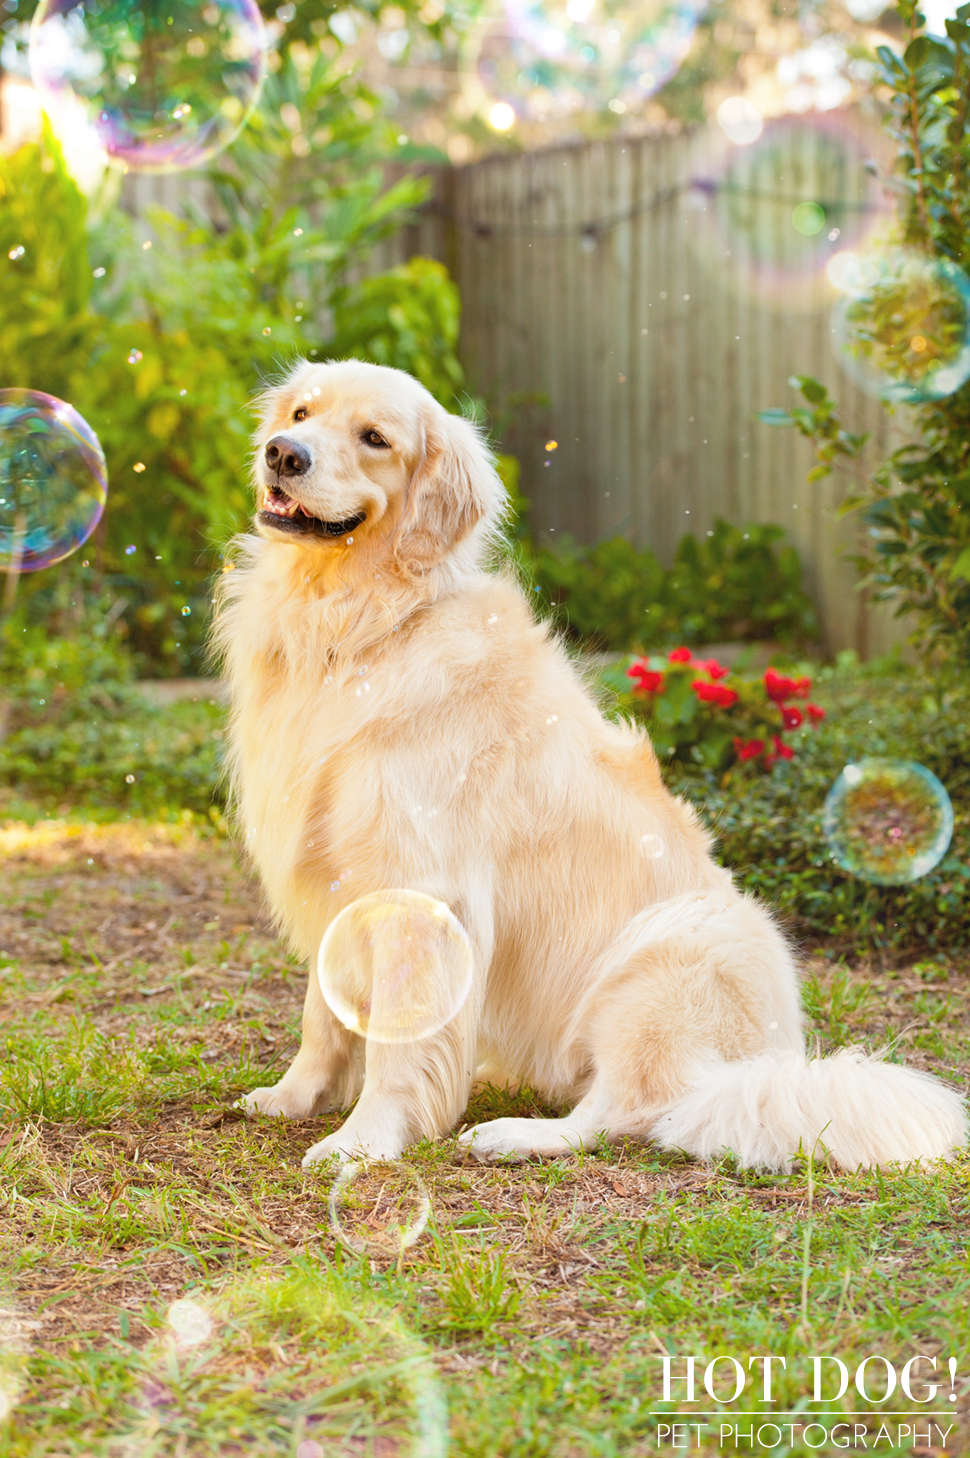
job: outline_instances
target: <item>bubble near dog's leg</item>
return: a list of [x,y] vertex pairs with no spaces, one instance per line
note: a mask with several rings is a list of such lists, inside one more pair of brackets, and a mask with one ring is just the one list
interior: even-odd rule
[[331,1187],[329,1200],[330,1225],[339,1239],[356,1253],[398,1258],[419,1239],[426,1227],[430,1213],[430,1198],[422,1179],[412,1167],[402,1162],[359,1161],[345,1164]]
[[411,1043],[434,1035],[455,1017],[467,998],[472,984],[473,960],[471,945],[465,929],[444,903],[410,890],[389,890],[369,894],[350,904],[334,919],[322,941],[318,958],[318,977],[325,1001],[346,1028],[379,1043]]
[[951,840],[954,822],[952,805],[944,785],[928,769],[914,762],[869,758],[847,766],[830,789],[823,810],[823,829],[834,860],[847,872],[877,885],[909,884],[931,871],[945,855]]

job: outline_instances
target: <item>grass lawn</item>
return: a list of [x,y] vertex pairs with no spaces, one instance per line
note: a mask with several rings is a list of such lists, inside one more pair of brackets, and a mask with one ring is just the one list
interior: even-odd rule
[[[0,1452],[7,1458],[31,1455],[292,1454],[294,1458],[579,1455],[637,1455],[658,1452],[824,1451],[907,1450],[913,1426],[932,1437],[916,1451],[970,1454],[969,1157],[942,1168],[835,1176],[819,1168],[771,1178],[630,1146],[566,1161],[485,1167],[460,1155],[453,1138],[408,1150],[408,1171],[374,1170],[332,1197],[333,1171],[300,1169],[301,1152],[335,1125],[246,1122],[231,1106],[235,1096],[284,1069],[296,1045],[305,974],[275,939],[232,844],[210,832],[147,820],[99,825],[48,820],[0,831],[0,967],[4,1050],[0,1079],[0,1394]],[[805,1000],[823,1050],[860,1038],[964,1084],[970,1071],[970,955],[849,966],[809,954]],[[929,1405],[914,1372],[913,1397],[865,1401],[852,1381],[858,1362],[874,1354],[901,1365],[918,1353],[937,1355],[940,1390]],[[705,1363],[718,1356],[778,1356],[768,1403],[757,1361],[737,1402],[729,1363],[714,1369],[715,1401],[702,1388]],[[850,1374],[842,1400],[813,1402],[809,1355],[837,1354]],[[466,1120],[540,1110],[532,1096],[478,1091]],[[681,1384],[662,1402],[662,1357],[699,1357],[694,1407]],[[421,1183],[430,1199],[426,1228],[402,1251],[395,1223],[421,1217]],[[853,1416],[849,1428],[800,1428],[818,1408]],[[869,1362],[862,1384],[875,1400],[886,1391],[885,1363]],[[673,1408],[709,1426],[674,1430]],[[958,1363],[952,1401],[947,1358]]]

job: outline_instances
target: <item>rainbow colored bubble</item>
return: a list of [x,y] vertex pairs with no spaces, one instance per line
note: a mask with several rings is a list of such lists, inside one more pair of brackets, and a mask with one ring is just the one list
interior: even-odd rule
[[258,98],[264,74],[265,31],[256,0],[208,0],[202,5],[186,0],[167,0],[163,6],[151,0],[41,0],[31,25],[29,53],[32,79],[57,130],[87,128],[93,150],[100,148],[111,161],[127,170],[166,172],[198,167],[234,139]]
[[49,394],[23,389],[0,389],[0,572],[34,572],[61,562],[88,539],[103,515],[107,493],[107,468],[101,446],[93,430],[71,405]]
[[505,130],[519,117],[538,121],[608,108],[618,114],[635,111],[677,71],[688,53],[699,20],[709,0],[651,0],[635,5],[626,0],[505,0],[500,12],[474,29],[476,39],[463,82],[476,107],[486,113],[497,130]]

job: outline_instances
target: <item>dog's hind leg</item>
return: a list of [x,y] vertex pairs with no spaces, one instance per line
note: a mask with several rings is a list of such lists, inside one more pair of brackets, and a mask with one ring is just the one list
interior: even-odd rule
[[586,1093],[568,1116],[558,1119],[502,1119],[479,1125],[463,1134],[459,1142],[479,1158],[551,1156],[594,1147],[603,1139],[649,1138],[658,1118],[678,1101],[710,1065],[756,1055],[771,1048],[801,1050],[795,971],[788,949],[766,914],[753,903],[739,897],[734,903],[692,907],[671,933],[671,915],[653,920],[661,935],[655,940],[648,936],[650,921],[644,922],[646,945],[625,948],[619,964],[600,973],[574,1017],[573,1032],[581,1063],[593,1071]]
[[332,1110],[349,1108],[360,1091],[364,1075],[364,1044],[361,1038],[345,1029],[326,1004],[321,991],[315,967],[311,967],[303,1014],[301,1047],[289,1069],[275,1086],[257,1088],[240,1100],[239,1105],[248,1114],[260,1113],[297,1120],[313,1117]]

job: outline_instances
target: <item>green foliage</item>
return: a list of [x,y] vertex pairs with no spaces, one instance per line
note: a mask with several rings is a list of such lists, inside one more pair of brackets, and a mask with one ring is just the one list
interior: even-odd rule
[[338,290],[333,299],[335,335],[327,350],[337,357],[355,357],[406,371],[415,377],[445,408],[455,411],[464,376],[456,355],[460,314],[459,294],[443,266],[430,258],[417,257],[392,270]]
[[[828,705],[828,717],[814,734],[804,736],[795,760],[775,765],[772,774],[721,784],[712,773],[674,779],[675,788],[692,800],[717,837],[718,857],[734,870],[742,886],[763,896],[784,914],[800,933],[821,940],[829,952],[862,953],[876,949],[895,955],[920,947],[950,955],[970,945],[970,738],[970,699],[964,686],[929,695],[925,682],[915,675],[864,676],[854,664],[839,670],[822,670],[816,688]],[[846,764],[866,755],[915,760],[933,771],[947,788],[956,812],[952,846],[938,867],[914,884],[889,887],[871,885],[847,874],[834,861],[822,831],[822,807],[829,788]]]
[[[269,76],[259,109],[211,175],[219,200],[217,224],[201,214],[182,220],[156,209],[150,214],[151,236],[139,240],[130,219],[102,201],[88,209],[51,136],[0,161],[0,379],[68,399],[98,433],[109,465],[109,493],[106,517],[86,551],[102,584],[121,605],[118,629],[152,673],[199,672],[209,603],[208,582],[224,542],[245,524],[250,507],[248,476],[252,393],[275,371],[301,355],[321,359],[349,350],[409,368],[452,404],[462,376],[454,352],[459,308],[457,293],[443,269],[425,259],[347,290],[343,276],[424,197],[425,184],[409,176],[385,187],[381,161],[392,141],[374,95],[323,55],[297,63],[291,51],[276,74]],[[55,574],[45,573],[18,584],[34,622],[45,622],[55,595]],[[82,592],[80,554],[56,573]],[[361,331],[354,330],[354,310],[363,298],[370,300]],[[309,152],[293,152],[294,132],[280,114],[296,124]],[[339,343],[329,338],[335,308],[342,334]]]
[[[769,769],[777,760],[794,758],[809,728],[826,717],[824,711],[814,704],[797,705],[793,700],[807,700],[813,683],[805,674],[793,679],[769,667],[761,679],[734,673],[714,659],[695,660],[685,646],[672,651],[667,658],[640,659],[625,672],[626,683],[621,683],[615,670],[612,679],[618,690],[618,710],[644,723],[660,759],[685,769],[701,768],[718,772],[729,769],[721,783],[726,785],[741,766],[754,772]],[[793,744],[785,739],[786,734],[802,732]]]
[[221,712],[210,703],[183,703],[164,711],[149,705],[134,683],[132,657],[111,625],[111,594],[94,588],[86,597],[66,597],[71,587],[65,578],[59,583],[63,609],[44,624],[29,623],[23,610],[7,618],[0,634],[0,783],[53,809],[62,802],[135,813],[189,810],[219,822],[219,782],[223,733]]
[[699,540],[689,533],[682,538],[670,569],[665,571],[648,548],[638,549],[621,536],[589,548],[564,539],[555,548],[523,549],[521,557],[541,593],[536,594],[538,608],[559,620],[570,636],[610,652],[680,641],[695,643],[766,639],[788,644],[808,642],[818,635],[815,611],[801,584],[801,565],[795,548],[784,543],[782,527],[751,523],[743,529],[718,519],[710,536]]
[[[970,383],[941,399],[917,405],[912,416],[920,441],[898,450],[870,471],[862,460],[865,439],[842,430],[835,405],[819,382],[801,375],[795,381],[811,408],[764,413],[767,423],[791,423],[815,443],[819,460],[809,479],[827,475],[838,457],[853,463],[861,485],[843,509],[859,511],[872,543],[857,563],[873,598],[895,601],[898,614],[914,613],[917,625],[913,638],[925,652],[958,667],[970,660]],[[896,9],[910,38],[902,57],[883,46],[878,51],[883,81],[893,93],[886,125],[897,145],[896,178],[905,195],[900,222],[903,243],[945,272],[954,265],[970,271],[970,5],[963,5],[947,24],[945,40],[919,33],[924,21],[914,0],[901,0]],[[944,306],[935,321],[920,310],[920,292],[903,301],[897,288],[877,289],[855,322],[862,344],[911,369],[915,326],[927,346],[918,355],[952,352],[955,323]]]

